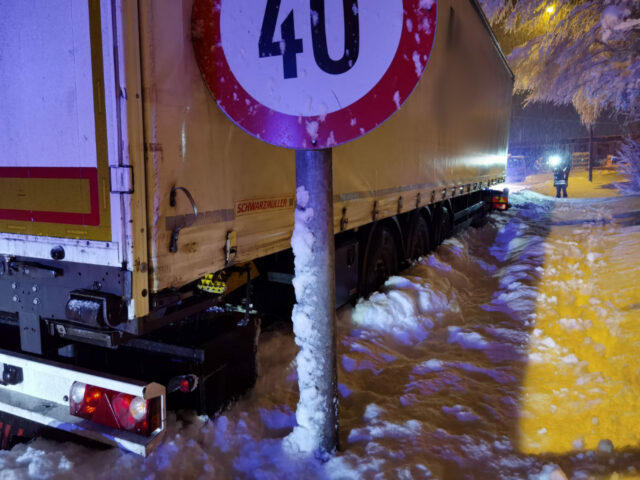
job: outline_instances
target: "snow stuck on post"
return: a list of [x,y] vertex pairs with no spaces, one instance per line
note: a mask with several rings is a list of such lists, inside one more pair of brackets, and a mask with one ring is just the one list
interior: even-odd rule
[[297,202],[294,229],[291,243],[295,259],[295,276],[293,280],[297,303],[294,307],[292,316],[295,341],[300,351],[296,357],[300,395],[296,413],[297,425],[285,441],[285,446],[289,452],[335,451],[337,444],[338,416],[336,358],[335,283],[333,223],[332,158],[330,150],[314,151],[296,151]]

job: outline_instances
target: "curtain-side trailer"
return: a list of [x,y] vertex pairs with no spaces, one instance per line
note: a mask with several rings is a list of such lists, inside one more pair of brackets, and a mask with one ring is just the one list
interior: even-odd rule
[[[290,281],[292,265],[289,253],[295,203],[294,152],[264,144],[241,131],[218,109],[203,80],[193,51],[192,0],[58,0],[45,2],[0,0],[0,370],[0,422],[25,420],[76,433],[146,455],[163,436],[167,401],[211,413],[254,381],[258,322],[249,296],[270,297],[271,304],[288,302],[275,286]],[[486,189],[504,180],[513,76],[475,0],[438,0],[435,42],[423,78],[402,109],[367,136],[333,149],[337,296],[340,304],[373,291],[384,279],[436,245],[455,228],[466,225],[485,210]]]

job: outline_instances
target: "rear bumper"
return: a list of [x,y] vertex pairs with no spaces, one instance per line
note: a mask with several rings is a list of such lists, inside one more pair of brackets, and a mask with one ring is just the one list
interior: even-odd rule
[[[13,385],[0,383],[0,410],[7,413],[50,427],[76,434],[103,443],[119,447],[139,455],[145,456],[155,449],[166,432],[166,396],[164,387],[156,383],[147,383],[99,374],[58,363],[39,360],[21,354],[0,350],[0,368],[9,365],[22,369],[22,380]],[[108,427],[71,415],[68,396],[71,386],[76,381],[109,389],[141,397],[147,400],[160,398],[161,412],[160,426],[147,437],[123,430]]]

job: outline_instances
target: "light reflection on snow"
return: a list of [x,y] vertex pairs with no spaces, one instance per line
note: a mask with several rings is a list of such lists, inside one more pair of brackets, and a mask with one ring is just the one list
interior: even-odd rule
[[[626,310],[624,306],[640,300],[640,293],[637,288],[640,233],[615,221],[620,202],[606,205],[583,202],[579,211],[565,204],[555,209],[551,220],[553,227],[546,241],[545,258],[535,311],[536,325],[530,348],[530,362],[524,381],[521,449],[530,453],[564,453],[576,450],[594,450],[602,440],[611,441],[617,449],[638,446],[640,419],[640,386],[636,383],[637,367],[629,363],[637,354],[638,333],[636,312]],[[623,205],[626,211],[639,200],[630,198]],[[610,219],[607,223],[593,219]]]

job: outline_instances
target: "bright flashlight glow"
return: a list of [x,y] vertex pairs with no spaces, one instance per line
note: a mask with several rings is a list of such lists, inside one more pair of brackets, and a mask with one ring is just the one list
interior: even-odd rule
[[558,155],[554,155],[550,156],[548,161],[550,166],[553,167],[554,167],[558,166],[561,162],[561,157]]
[[551,14],[553,14],[555,11],[555,7],[554,5],[550,5],[550,6],[546,8],[546,13]]

